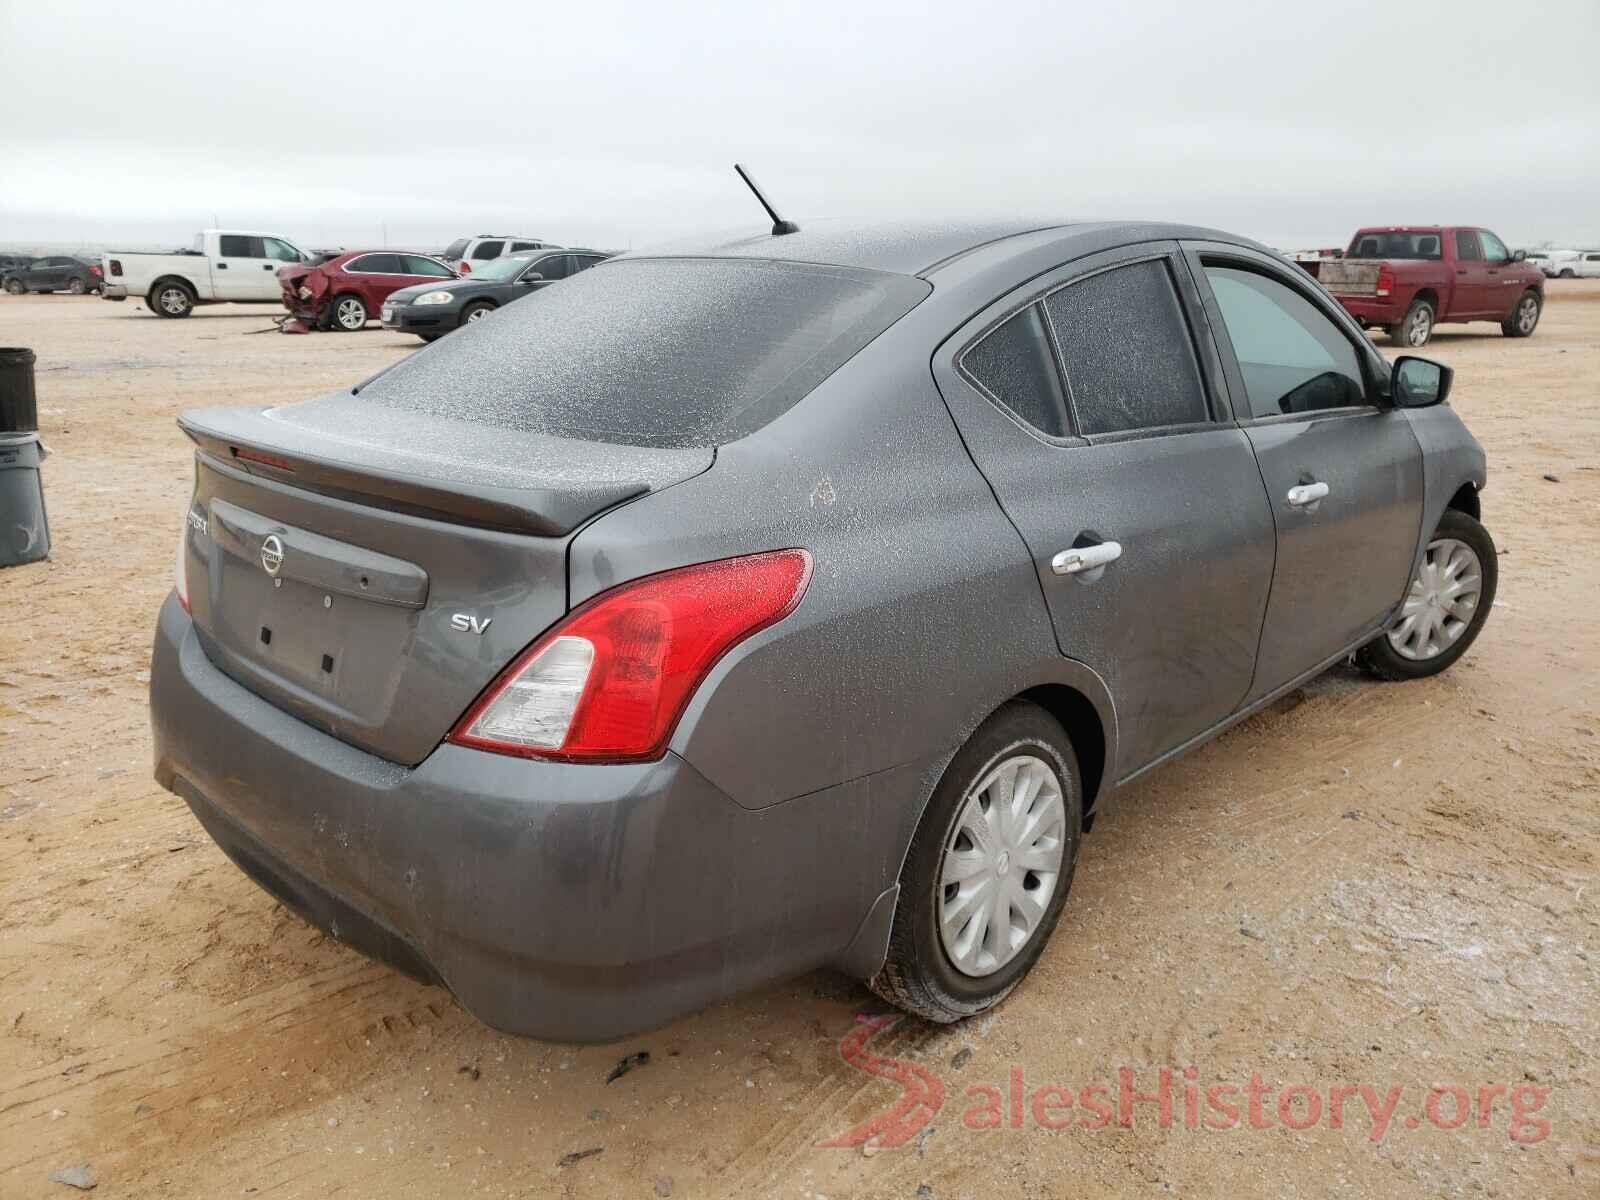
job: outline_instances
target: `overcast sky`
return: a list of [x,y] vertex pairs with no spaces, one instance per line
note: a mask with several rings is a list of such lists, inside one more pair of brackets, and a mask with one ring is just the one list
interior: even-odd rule
[[760,214],[730,169],[745,160],[787,217],[961,214],[1161,217],[1221,226],[1287,248],[1342,244],[1360,223],[1486,223],[1513,244],[1600,242],[1600,0],[1483,0],[1095,2],[754,3],[452,2],[207,4],[0,0],[0,242],[177,243],[211,223],[281,232],[311,246],[442,245],[458,234],[492,230],[619,248],[704,229],[760,228]]

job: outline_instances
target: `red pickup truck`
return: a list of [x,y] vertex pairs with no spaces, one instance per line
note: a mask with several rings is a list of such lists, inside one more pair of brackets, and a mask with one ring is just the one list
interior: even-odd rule
[[1438,322],[1497,321],[1506,337],[1527,337],[1535,331],[1543,304],[1544,275],[1519,252],[1512,254],[1494,233],[1478,227],[1410,226],[1366,228],[1357,231],[1343,259],[1321,262],[1318,278],[1364,327],[1383,327],[1393,342],[1412,348],[1425,346]]

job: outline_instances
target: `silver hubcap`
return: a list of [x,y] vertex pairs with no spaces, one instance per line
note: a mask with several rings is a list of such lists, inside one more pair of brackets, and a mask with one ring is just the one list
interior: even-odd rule
[[1042,923],[1058,884],[1066,841],[1065,809],[1060,782],[1054,770],[1041,758],[1025,754],[1006,758],[990,769],[968,793],[951,831],[942,859],[937,911],[942,945],[954,966],[967,976],[982,977],[999,970],[1019,953]]
[[1413,316],[1409,332],[1408,343],[1413,346],[1420,346],[1425,345],[1430,335],[1432,318],[1430,312],[1424,308],[1416,311]]
[[357,301],[349,299],[340,302],[336,310],[336,316],[341,325],[347,329],[357,329],[364,325],[366,320],[366,314],[363,306]]
[[1520,331],[1524,333],[1532,333],[1538,317],[1538,303],[1531,297],[1524,300],[1520,308],[1518,317]]
[[68,290],[72,294],[82,294],[84,290],[84,286],[81,280],[74,279],[70,282]]
[[469,323],[477,321],[482,319],[488,315],[489,310],[485,308],[478,308],[473,310],[468,314],[467,319]]
[[1482,589],[1481,565],[1475,551],[1463,541],[1445,538],[1430,543],[1402,608],[1399,621],[1387,635],[1391,647],[1402,657],[1416,661],[1431,659],[1448,650],[1468,628],[1476,612]]
[[160,299],[164,310],[173,313],[183,312],[187,305],[187,295],[178,289],[170,288],[162,292]]

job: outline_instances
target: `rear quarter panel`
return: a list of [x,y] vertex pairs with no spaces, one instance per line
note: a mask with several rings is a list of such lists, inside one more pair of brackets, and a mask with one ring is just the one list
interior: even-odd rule
[[577,536],[570,558],[572,603],[631,578],[691,562],[784,547],[807,547],[816,561],[808,592],[792,616],[736,648],[716,666],[689,705],[671,746],[741,806],[760,808],[905,764],[942,763],[989,712],[1024,687],[1069,675],[1073,666],[1060,657],[1029,555],[960,442],[927,367],[933,336],[907,316],[788,413],[757,434],[721,448],[710,472],[607,514]]

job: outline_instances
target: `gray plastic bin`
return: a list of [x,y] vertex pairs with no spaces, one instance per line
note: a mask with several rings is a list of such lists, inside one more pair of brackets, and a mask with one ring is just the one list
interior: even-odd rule
[[35,432],[0,433],[0,568],[43,560],[49,553],[49,531],[41,480],[40,465],[46,454]]

